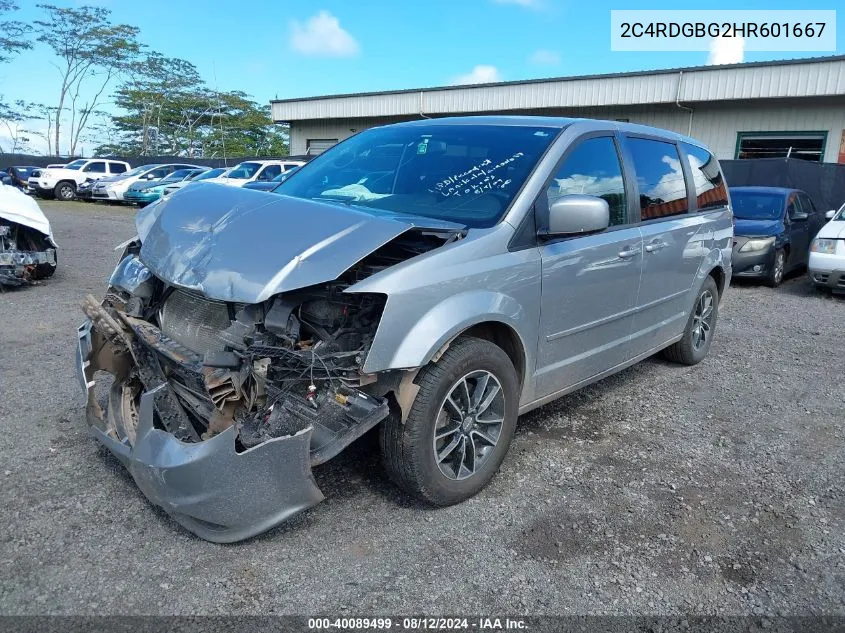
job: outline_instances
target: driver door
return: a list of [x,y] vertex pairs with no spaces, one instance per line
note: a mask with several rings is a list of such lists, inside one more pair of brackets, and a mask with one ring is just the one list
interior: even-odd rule
[[536,206],[547,217],[549,204],[561,195],[585,194],[605,198],[610,208],[610,228],[596,234],[558,238],[541,243],[542,285],[540,327],[536,380],[537,396],[542,397],[579,384],[628,360],[631,355],[628,348],[643,261],[643,241],[639,228],[630,223],[629,207],[630,193],[623,177],[622,165],[616,141],[610,131],[606,135],[592,136],[579,141],[566,155]]

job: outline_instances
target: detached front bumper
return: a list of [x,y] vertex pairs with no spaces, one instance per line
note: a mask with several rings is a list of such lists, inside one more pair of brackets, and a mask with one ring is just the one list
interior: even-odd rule
[[113,430],[120,421],[115,419],[119,399],[111,397],[105,421],[91,394],[94,384],[92,362],[100,352],[93,341],[91,320],[87,320],[78,330],[77,369],[79,383],[89,400],[87,412],[91,433],[122,462],[146,497],[164,510],[189,531],[206,540],[219,543],[237,542],[259,534],[302,511],[319,503],[324,497],[316,485],[310,467],[309,449],[312,430],[308,428],[294,435],[272,439],[240,453],[236,450],[234,426],[207,440],[194,443],[182,442],[169,433],[154,427],[155,400],[167,384],[147,385],[141,396],[134,442],[121,441]]

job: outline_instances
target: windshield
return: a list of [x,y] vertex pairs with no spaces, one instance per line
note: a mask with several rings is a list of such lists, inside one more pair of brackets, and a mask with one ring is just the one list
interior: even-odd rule
[[204,179],[214,178],[222,175],[226,170],[225,168],[215,168],[202,173],[194,178],[195,181],[206,180]]
[[129,177],[133,177],[141,174],[152,169],[158,165],[143,165],[132,169],[122,174],[120,174],[118,178],[121,179]]
[[297,171],[296,176],[280,184],[274,191],[288,196],[356,205],[453,221],[479,228],[492,226],[499,221],[537,162],[559,132],[558,128],[482,125],[444,125],[434,122],[426,125],[386,127],[367,130],[328,150]]
[[177,182],[182,180],[193,173],[194,169],[182,169],[174,171],[159,182],[164,183],[168,183]]
[[64,166],[65,169],[74,170],[78,170],[88,162],[84,159],[80,159],[72,162]]
[[227,177],[235,179],[248,179],[253,177],[262,166],[262,163],[250,162],[244,162],[234,167],[227,175]]
[[731,190],[731,194],[734,216],[741,219],[756,220],[776,220],[782,218],[784,207],[784,197],[779,194]]

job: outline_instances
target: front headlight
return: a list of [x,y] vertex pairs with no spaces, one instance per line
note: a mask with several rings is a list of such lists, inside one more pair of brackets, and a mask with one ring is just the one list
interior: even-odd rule
[[836,249],[836,241],[832,239],[817,238],[813,240],[810,251],[825,254],[834,254]]
[[775,241],[775,237],[766,237],[768,238],[750,239],[739,249],[742,252],[753,252],[765,250],[773,245]]

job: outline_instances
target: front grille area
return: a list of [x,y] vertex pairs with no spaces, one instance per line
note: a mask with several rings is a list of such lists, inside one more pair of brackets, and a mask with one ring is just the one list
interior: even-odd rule
[[219,333],[231,325],[227,303],[207,299],[197,294],[181,290],[177,290],[170,295],[159,312],[159,317],[162,333],[200,355],[210,351],[223,351],[224,344],[219,337]]

